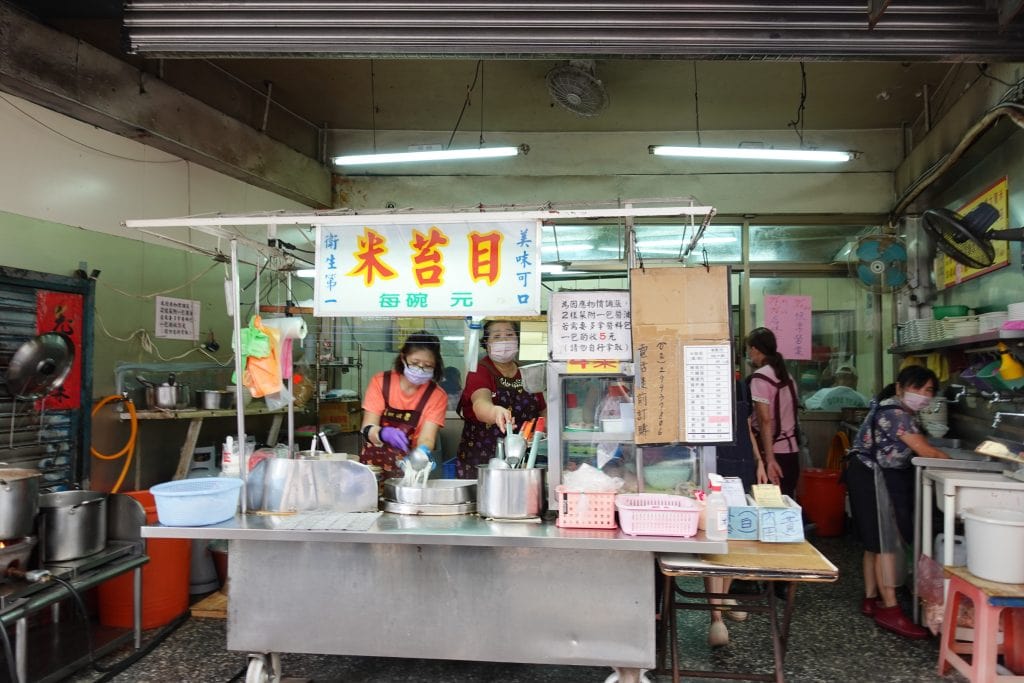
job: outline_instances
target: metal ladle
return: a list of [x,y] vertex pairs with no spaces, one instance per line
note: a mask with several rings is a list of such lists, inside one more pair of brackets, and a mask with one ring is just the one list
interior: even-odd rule
[[518,434],[511,433],[506,435],[505,440],[506,444],[505,446],[506,454],[505,459],[510,468],[517,468],[525,458],[527,453],[527,443],[524,437]]
[[410,468],[414,471],[419,471],[428,468],[430,465],[430,461],[427,453],[418,447],[408,453],[406,457]]

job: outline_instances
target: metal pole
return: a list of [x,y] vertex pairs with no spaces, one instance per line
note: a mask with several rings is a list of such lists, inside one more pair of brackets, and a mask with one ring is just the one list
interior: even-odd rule
[[[290,396],[288,404],[288,446],[289,458],[294,452],[294,433],[295,429],[294,392],[294,367],[292,363],[292,358],[287,358],[286,361],[291,369],[288,381],[288,388]],[[286,279],[286,289],[287,295],[285,305],[292,300],[292,273],[288,270],[285,275]]]
[[241,334],[240,284],[238,262],[238,241],[232,238],[230,245],[232,288],[233,338],[235,373],[237,447],[239,455],[240,468],[240,475],[242,480],[241,507],[242,514],[247,513],[247,501],[246,480],[248,461],[245,451],[245,434],[243,393],[243,370],[242,363]]
[[18,679],[18,683],[28,683],[27,666],[27,617],[22,617],[16,622],[15,629],[15,636],[16,640],[15,651],[16,671]]
[[141,649],[142,635],[141,621],[142,619],[142,569],[140,565],[133,570],[133,613],[134,645],[136,650]]

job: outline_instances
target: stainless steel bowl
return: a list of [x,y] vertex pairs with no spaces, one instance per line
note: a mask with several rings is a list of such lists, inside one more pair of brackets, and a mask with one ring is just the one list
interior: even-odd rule
[[406,504],[423,505],[456,505],[476,501],[477,482],[472,480],[441,479],[428,481],[425,487],[403,486],[401,478],[393,478],[384,481],[384,496],[385,500]]

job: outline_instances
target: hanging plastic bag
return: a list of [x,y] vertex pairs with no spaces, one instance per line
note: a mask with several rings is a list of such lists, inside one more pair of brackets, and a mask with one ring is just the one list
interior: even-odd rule
[[[247,357],[244,374],[244,384],[250,388],[253,396],[257,398],[277,393],[283,390],[282,376],[280,363],[277,353],[279,346],[277,342],[277,331],[263,325],[260,316],[254,316],[250,326],[261,332],[266,339],[265,347],[267,351],[267,356],[258,356],[252,353]],[[253,348],[264,349],[263,340],[253,343]],[[290,393],[284,401],[285,406],[291,399]],[[260,339],[255,334],[252,339]],[[243,352],[246,347],[243,341]]]

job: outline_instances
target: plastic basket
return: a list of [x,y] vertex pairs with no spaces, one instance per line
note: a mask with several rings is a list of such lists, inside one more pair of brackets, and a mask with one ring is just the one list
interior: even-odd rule
[[556,521],[557,527],[612,529],[616,528],[615,511],[615,492],[584,492],[572,490],[564,486],[557,486],[556,491],[558,498],[558,510],[559,514]]
[[240,478],[230,477],[216,477],[173,481],[157,485],[150,488],[156,503],[158,521],[165,526],[205,526],[225,521],[234,517],[238,504],[242,482]]
[[624,533],[631,535],[648,535],[691,537],[697,534],[700,515],[700,507],[694,500],[685,497],[663,494],[619,494],[616,498],[620,524]]

